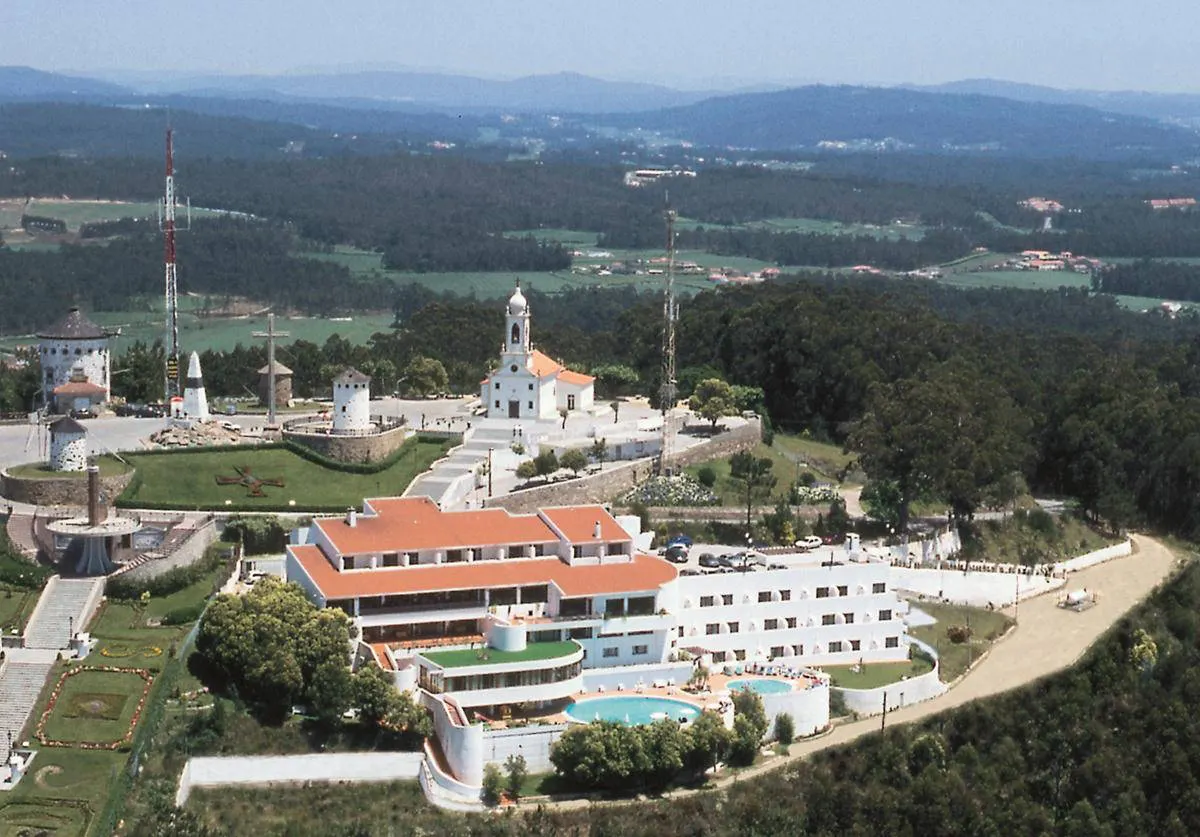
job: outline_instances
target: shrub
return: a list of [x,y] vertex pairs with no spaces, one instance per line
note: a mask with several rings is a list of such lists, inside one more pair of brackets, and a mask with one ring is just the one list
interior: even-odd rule
[[525,758],[521,755],[512,754],[508,757],[505,763],[506,782],[505,789],[510,799],[517,800],[520,794],[521,788],[528,774],[528,768]]
[[490,763],[484,766],[482,783],[483,797],[484,802],[489,805],[497,805],[501,800],[505,782],[501,770],[497,765]]
[[717,477],[716,470],[710,465],[704,465],[698,469],[696,477],[700,483],[707,488],[712,489],[716,483]]
[[950,641],[955,644],[962,644],[967,642],[970,638],[972,634],[971,628],[966,625],[952,625],[947,630],[947,636]]
[[663,476],[651,478],[623,496],[619,501],[625,504],[641,503],[650,506],[695,506],[718,505],[719,500],[714,493],[689,475],[682,474],[674,477]]
[[537,466],[533,460],[526,460],[518,464],[514,474],[520,479],[531,479],[537,475]]
[[795,734],[795,728],[793,719],[791,715],[787,713],[780,713],[775,717],[774,726],[774,738],[780,744],[785,746],[790,744],[794,740]]
[[735,715],[733,730],[733,739],[729,753],[729,763],[740,766],[747,766],[753,763],[761,741],[761,737],[752,720],[744,715]]
[[204,608],[204,604],[201,603],[190,606],[178,608],[168,611],[161,619],[163,625],[183,625],[191,623],[198,619],[203,612]]

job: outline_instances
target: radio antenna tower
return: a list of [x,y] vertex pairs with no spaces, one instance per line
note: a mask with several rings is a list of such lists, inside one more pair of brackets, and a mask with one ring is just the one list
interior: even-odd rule
[[659,470],[661,474],[667,475],[671,474],[670,463],[674,453],[674,430],[672,420],[677,397],[676,362],[676,322],[678,318],[678,304],[675,293],[674,279],[675,269],[675,230],[676,212],[670,207],[668,194],[664,213],[666,231],[667,266],[664,293],[664,311],[660,400],[663,420]]
[[[165,194],[159,206],[159,224],[164,234],[165,294],[165,311],[166,315],[164,349],[165,363],[164,402],[169,405],[170,399],[180,395],[178,311],[175,234],[177,230],[176,219],[176,200],[174,188],[173,149],[173,130],[168,126],[166,133]],[[190,200],[187,204],[186,222],[182,229],[190,229]]]

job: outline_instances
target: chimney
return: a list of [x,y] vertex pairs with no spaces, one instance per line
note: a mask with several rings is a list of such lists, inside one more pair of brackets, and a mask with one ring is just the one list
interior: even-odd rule
[[346,523],[349,527],[353,528],[357,526],[357,511],[354,507],[350,507],[347,511]]
[[602,528],[600,520],[596,520],[594,525],[593,534],[593,538],[597,540],[601,538],[602,534]]
[[97,465],[89,465],[87,469],[88,504],[88,524],[93,527],[99,525],[102,521],[100,513],[100,473]]

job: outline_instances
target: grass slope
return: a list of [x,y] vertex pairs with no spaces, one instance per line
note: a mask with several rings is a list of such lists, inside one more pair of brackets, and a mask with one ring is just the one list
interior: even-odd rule
[[[950,682],[965,672],[973,661],[978,660],[988,647],[1012,625],[1014,620],[1002,613],[981,608],[926,602],[920,602],[915,606],[937,620],[936,624],[911,628],[909,634],[933,647],[939,652],[940,678],[945,682]],[[970,641],[966,643],[953,643],[948,637],[948,632],[951,627],[969,624],[971,631]]]

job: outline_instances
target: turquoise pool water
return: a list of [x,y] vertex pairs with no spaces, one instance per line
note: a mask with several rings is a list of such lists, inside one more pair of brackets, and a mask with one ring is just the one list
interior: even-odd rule
[[762,678],[748,678],[729,681],[726,686],[731,692],[744,689],[749,689],[760,694],[771,694],[784,693],[792,691],[792,685],[786,681]]
[[663,718],[694,720],[700,715],[700,708],[687,702],[659,697],[634,695],[594,698],[576,702],[567,707],[565,712],[573,720],[586,723],[595,720],[615,721],[628,725],[640,725],[652,723]]

